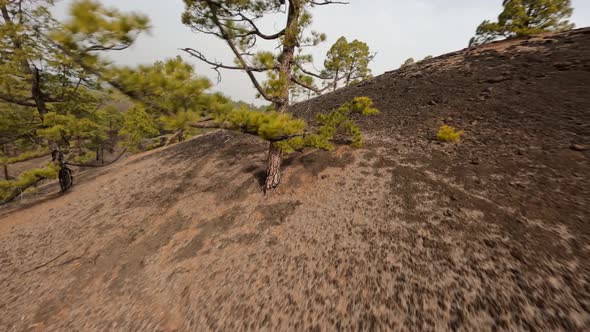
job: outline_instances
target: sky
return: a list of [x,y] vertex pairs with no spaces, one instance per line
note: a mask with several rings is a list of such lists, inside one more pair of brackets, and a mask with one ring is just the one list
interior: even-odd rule
[[[321,67],[326,52],[339,37],[344,36],[350,40],[358,39],[367,43],[372,51],[378,54],[370,66],[375,76],[397,68],[409,57],[419,60],[429,55],[436,56],[465,48],[478,25],[485,19],[496,19],[501,10],[501,0],[349,0],[349,4],[314,7],[312,29],[327,34],[327,42],[306,50],[314,56],[316,69]],[[152,29],[149,34],[142,35],[131,49],[108,55],[115,63],[126,65],[148,64],[179,55],[195,65],[198,74],[209,77],[214,84],[213,90],[222,92],[236,100],[241,100],[259,105],[267,102],[256,98],[256,92],[244,72],[223,71],[221,81],[217,83],[217,73],[208,66],[182,52],[180,48],[189,47],[202,51],[208,58],[231,63],[232,57],[226,44],[212,37],[193,32],[181,23],[180,18],[184,8],[182,0],[98,0],[105,5],[125,11],[140,12],[150,17]],[[571,21],[578,27],[590,26],[590,0],[571,0],[574,11]],[[69,0],[58,2],[55,15],[62,19],[66,14]],[[267,21],[264,25],[268,34],[280,30],[280,23]]]

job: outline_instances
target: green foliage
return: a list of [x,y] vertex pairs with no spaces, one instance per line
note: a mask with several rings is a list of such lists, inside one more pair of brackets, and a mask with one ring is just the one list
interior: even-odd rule
[[101,108],[95,113],[96,115],[97,123],[101,126],[110,130],[117,130],[121,128],[123,124],[124,118],[123,112],[122,112],[113,105],[108,105]]
[[211,87],[210,81],[206,78],[195,75],[193,66],[183,61],[180,57],[163,61],[158,61],[148,66],[143,65],[136,68],[125,67],[123,68],[111,67],[107,75],[109,81],[116,81],[125,91],[130,90],[135,92],[135,101],[140,103],[150,112],[155,112],[164,115],[172,115],[178,112],[194,111],[198,112],[207,106],[207,97],[203,96],[203,92]]
[[180,111],[172,115],[166,115],[159,118],[160,123],[163,124],[164,129],[172,131],[175,131],[180,129],[184,130],[188,130],[191,124],[197,122],[202,117],[198,113],[190,111]]
[[573,11],[571,4],[571,0],[503,0],[503,11],[499,16],[497,22],[485,21],[478,26],[475,37],[470,40],[470,46],[478,45],[493,41],[502,38],[508,38],[532,35],[548,31],[562,31],[571,29],[575,26],[567,20],[572,15]]
[[58,171],[57,167],[51,163],[49,165],[43,168],[29,170],[21,174],[18,179],[9,181],[4,180],[0,180],[0,200],[4,200],[12,195],[16,192],[21,192],[32,184],[36,183],[39,179],[52,179],[57,177]]
[[79,118],[71,114],[65,114],[65,115],[52,112],[47,114],[44,120],[44,128],[37,130],[37,134],[41,137],[46,139],[49,141],[58,142],[66,144],[71,138],[84,139],[88,139],[103,140],[107,138],[103,128],[96,122],[88,118]]
[[373,102],[371,98],[367,97],[357,97],[351,102],[343,105],[344,108],[353,113],[358,113],[364,115],[374,115],[379,114],[379,110],[373,107]]
[[295,119],[290,114],[273,111],[269,112],[262,112],[254,111],[244,108],[239,109],[235,109],[230,112],[221,119],[227,128],[233,129],[256,135],[265,140],[271,141],[283,137],[302,133],[305,128],[305,123],[303,120]]
[[123,144],[124,145],[132,149],[137,149],[139,144],[143,138],[156,136],[160,134],[157,125],[152,116],[147,113],[144,108],[137,106],[127,111],[124,115],[124,123],[122,128],[118,133],[125,138]]
[[94,151],[88,151],[82,155],[76,156],[72,158],[71,158],[74,163],[79,164],[85,164],[90,162],[94,160],[96,160],[96,152]]
[[323,75],[330,78],[328,84],[332,86],[333,90],[337,89],[339,82],[343,81],[345,86],[357,83],[372,77],[371,71],[368,67],[369,63],[373,60],[375,55],[371,53],[367,44],[358,40],[350,42],[344,37],[340,37],[330,49],[327,54],[324,63],[325,68]]
[[67,141],[71,137],[74,130],[75,124],[77,120],[75,116],[71,115],[65,115],[54,113],[53,112],[46,115],[44,119],[44,125],[47,127],[37,130],[37,134],[41,137],[46,139],[50,141],[58,142]]
[[149,21],[146,16],[138,14],[124,14],[115,9],[103,7],[98,1],[88,0],[77,0],[70,5],[69,20],[62,25],[61,29],[52,31],[50,38],[69,54],[73,55],[83,62],[83,66],[98,68],[106,63],[100,60],[95,52],[99,51],[122,50],[128,48],[135,40],[140,33],[149,29]]
[[[111,51],[124,49],[131,45],[139,33],[147,29],[147,18],[136,14],[126,15],[115,10],[102,7],[98,1],[74,0],[71,4],[70,19],[62,24],[53,18],[51,12],[52,0],[26,0],[12,1],[0,0],[0,92],[0,140],[3,144],[4,154],[1,161],[6,164],[27,160],[56,149],[65,157],[65,163],[72,155],[68,152],[73,148],[77,149],[75,161],[84,162],[95,156],[95,151],[104,146],[108,138],[122,126],[122,114],[101,106],[111,97],[100,91],[105,84],[103,78],[112,71],[108,62],[99,58],[97,51]],[[25,187],[38,176],[49,177],[52,167],[24,172],[18,180],[2,184],[4,193]]]
[[350,138],[352,147],[361,147],[363,142],[361,130],[352,118],[354,114],[369,116],[379,114],[379,111],[373,107],[373,101],[368,97],[357,97],[352,101],[344,104],[337,109],[325,114],[318,114],[316,118],[316,130],[305,134],[278,142],[278,146],[288,153],[300,150],[306,147],[312,147],[327,150],[331,150],[335,147],[332,142],[338,132],[343,132],[346,136]]
[[27,151],[18,155],[19,156],[9,157],[6,156],[0,157],[0,164],[4,165],[8,165],[17,163],[37,158],[44,156],[49,154],[49,151],[45,149],[38,149],[40,150],[32,151]]
[[439,130],[437,134],[437,138],[441,141],[446,142],[450,142],[455,143],[459,141],[464,132],[462,131],[457,131],[454,127],[446,125],[442,125],[439,129]]
[[400,68],[406,67],[411,65],[415,64],[415,60],[412,58],[408,58],[401,66]]

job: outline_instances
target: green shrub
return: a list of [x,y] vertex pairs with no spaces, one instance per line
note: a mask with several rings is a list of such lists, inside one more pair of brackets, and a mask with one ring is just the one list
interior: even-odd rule
[[441,141],[446,142],[450,142],[455,143],[459,141],[464,132],[462,131],[457,131],[454,127],[446,125],[442,125],[439,129],[439,130],[437,134],[437,138]]
[[36,182],[41,179],[52,179],[57,177],[58,173],[58,169],[53,163],[49,163],[45,168],[32,169],[21,174],[18,179],[10,181],[4,180],[0,180],[0,200],[3,200],[9,197],[15,192],[24,190],[29,188],[30,185]]

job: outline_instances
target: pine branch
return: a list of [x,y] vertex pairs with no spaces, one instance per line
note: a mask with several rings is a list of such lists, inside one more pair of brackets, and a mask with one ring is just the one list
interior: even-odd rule
[[70,166],[81,167],[100,168],[108,166],[115,163],[116,162],[127,152],[127,148],[125,148],[119,155],[119,156],[110,162],[106,164],[102,165],[82,164],[66,163],[66,165]]
[[311,4],[314,5],[320,6],[334,4],[349,4],[349,2],[333,1],[327,0],[325,1],[320,2],[318,1],[311,1]]

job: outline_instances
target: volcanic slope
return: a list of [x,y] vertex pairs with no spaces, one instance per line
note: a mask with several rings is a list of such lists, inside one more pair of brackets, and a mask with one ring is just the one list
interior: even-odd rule
[[[253,138],[221,131],[212,132],[180,144],[131,157],[106,168],[81,174],[71,192],[63,196],[55,195],[56,185],[42,188],[37,196],[4,208],[0,221],[0,330],[258,330],[492,330],[589,330],[590,322],[590,28],[570,32],[495,43],[438,57],[294,106],[292,112],[309,119],[357,96],[371,96],[382,114],[360,120],[365,134],[365,146],[359,150],[342,146],[331,152],[309,150],[286,157],[283,184],[266,198],[260,193],[266,145]],[[445,123],[465,132],[458,144],[438,143],[435,133]]]

